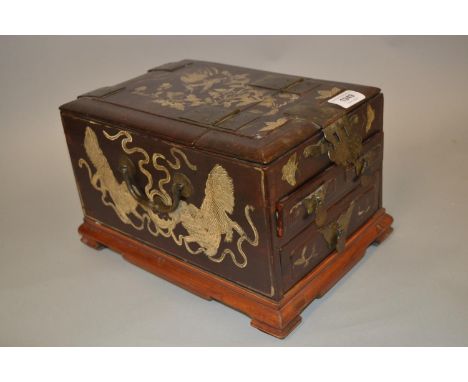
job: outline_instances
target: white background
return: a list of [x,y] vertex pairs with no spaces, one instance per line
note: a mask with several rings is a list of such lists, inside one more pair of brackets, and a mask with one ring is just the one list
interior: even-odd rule
[[[468,341],[468,253],[467,246],[468,222],[468,143],[466,90],[468,86],[468,38],[452,37],[1,37],[0,41],[1,127],[0,173],[2,178],[0,208],[0,344],[27,346],[127,345],[272,346],[397,346],[466,345]],[[250,327],[247,317],[216,302],[207,302],[127,263],[108,249],[96,252],[81,244],[76,230],[82,216],[57,107],[89,90],[116,83],[139,74],[156,65],[182,58],[204,59],[299,75],[372,85],[382,88],[385,98],[384,205],[395,218],[395,232],[382,246],[370,249],[365,258],[322,299],[314,302],[302,314],[303,322],[286,340],[280,341]]]

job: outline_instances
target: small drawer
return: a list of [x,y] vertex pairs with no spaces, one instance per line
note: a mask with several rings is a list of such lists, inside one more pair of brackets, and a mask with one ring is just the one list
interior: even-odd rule
[[345,240],[366,222],[379,208],[379,192],[381,172],[375,172],[371,177],[371,184],[367,186],[360,186],[351,192],[328,210],[326,222],[319,228],[314,222],[307,229],[281,248],[280,252],[284,290],[287,290],[308,273],[325,258],[335,250],[342,250]]
[[327,209],[355,188],[361,185],[369,185],[371,175],[381,168],[383,149],[382,151],[383,134],[379,133],[368,139],[364,144],[363,154],[360,159],[363,167],[358,177],[354,167],[346,168],[335,165],[330,166],[319,175],[315,177],[293,192],[279,200],[276,206],[277,235],[281,242],[287,242],[301,231],[314,222],[319,226],[323,225],[327,218]]

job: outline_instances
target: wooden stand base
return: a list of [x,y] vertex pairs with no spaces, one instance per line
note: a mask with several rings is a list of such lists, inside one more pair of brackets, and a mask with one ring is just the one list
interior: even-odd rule
[[363,227],[347,240],[345,250],[341,253],[334,252],[323,261],[306,276],[288,291],[280,301],[275,301],[175,258],[129,237],[86,218],[78,230],[84,243],[95,249],[105,246],[122,254],[125,259],[132,263],[192,292],[197,295],[208,300],[214,299],[223,303],[244,313],[250,317],[252,326],[278,338],[285,338],[301,321],[300,313],[315,299],[321,297],[363,257],[368,246],[373,243],[380,244],[392,231],[391,225],[394,219],[381,208]]

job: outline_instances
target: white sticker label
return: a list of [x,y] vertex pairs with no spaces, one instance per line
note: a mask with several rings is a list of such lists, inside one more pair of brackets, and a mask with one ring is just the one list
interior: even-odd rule
[[349,90],[347,90],[343,92],[332,98],[327,101],[330,103],[332,103],[340,106],[346,109],[363,100],[366,98],[364,94],[355,91]]

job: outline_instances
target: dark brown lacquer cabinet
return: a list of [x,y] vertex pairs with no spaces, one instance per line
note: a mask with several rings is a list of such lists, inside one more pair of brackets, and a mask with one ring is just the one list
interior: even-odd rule
[[122,254],[125,259],[204,298],[218,300],[248,315],[254,327],[280,338],[287,336],[300,323],[300,313],[311,301],[322,296],[362,257],[370,244],[382,242],[391,231],[392,218],[382,209],[383,95],[378,88],[280,74],[200,61],[184,60],[159,66],[134,79],[87,93],[60,107],[64,130],[84,214],[84,222],[79,229],[83,242],[94,248],[105,246]]

